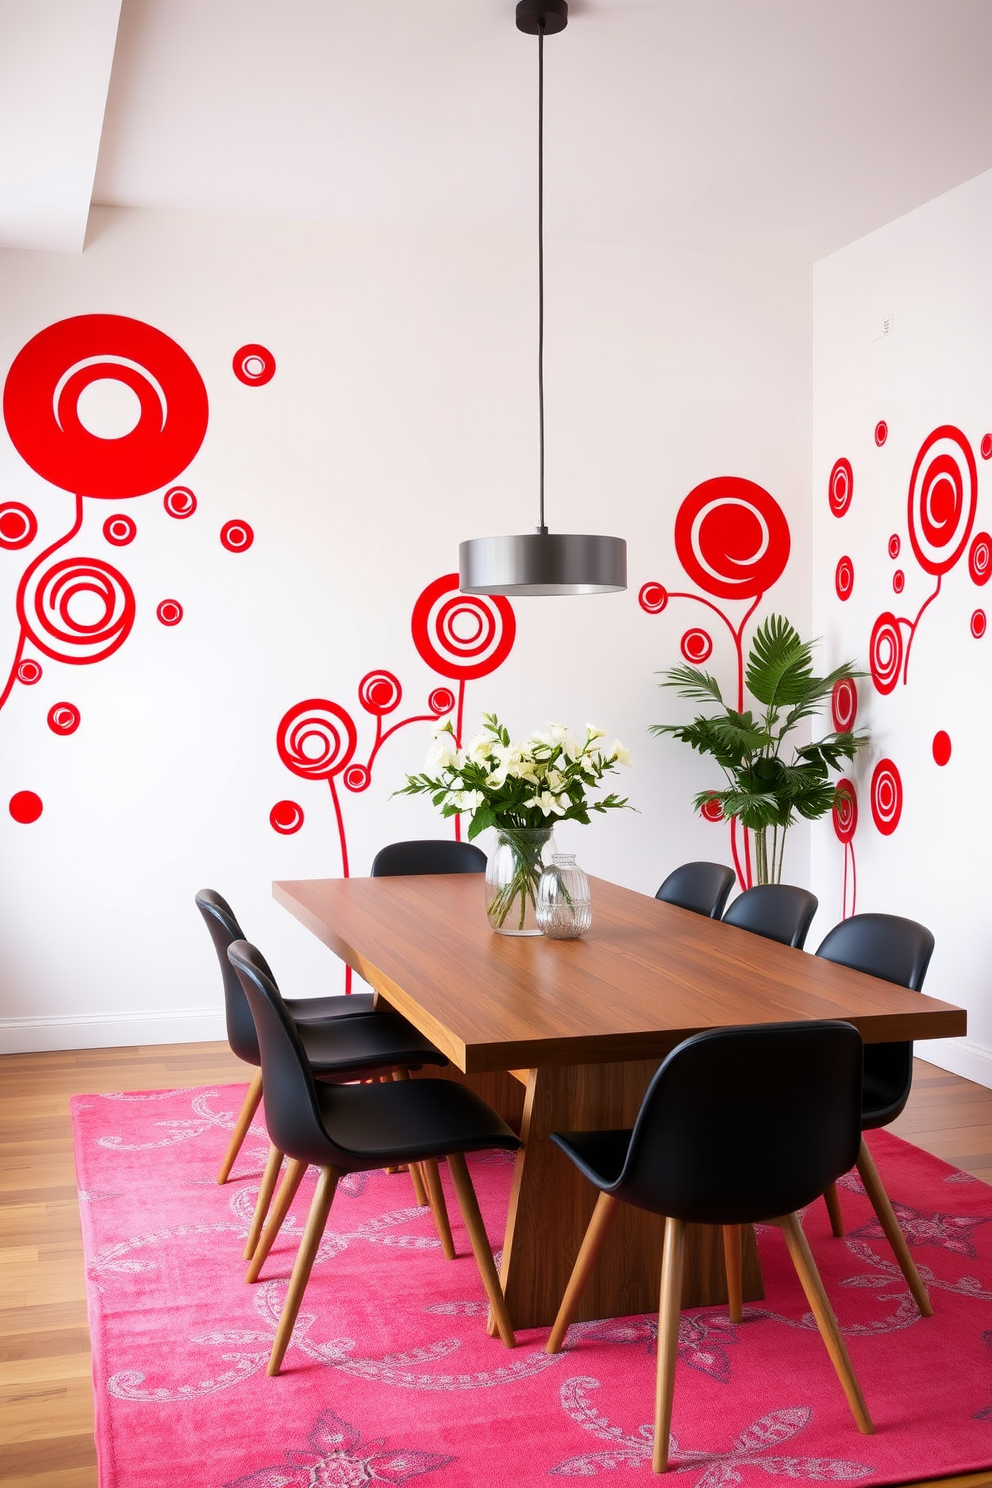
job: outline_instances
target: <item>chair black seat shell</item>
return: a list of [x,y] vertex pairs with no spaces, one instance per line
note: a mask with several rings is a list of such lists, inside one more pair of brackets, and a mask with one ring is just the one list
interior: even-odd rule
[[758,885],[746,890],[730,903],[723,915],[723,922],[798,949],[802,949],[818,905],[818,898],[808,890],[795,885],[767,884]]
[[656,898],[710,918],[719,919],[735,880],[735,872],[725,865],[702,861],[685,863],[668,875],[655,894]]
[[873,1429],[841,1335],[795,1212],[853,1165],[860,1143],[862,1044],[858,1031],[844,1022],[810,1021],[712,1030],[687,1039],[666,1057],[652,1080],[632,1130],[552,1133],[552,1139],[601,1192],[546,1348],[557,1353],[620,1201],[665,1216],[653,1468],[666,1471],[679,1323],[685,1227],[689,1223],[723,1226],[733,1321],[741,1321],[740,1288],[741,1224],[761,1221],[782,1227],[789,1250],[859,1429]]
[[[507,1125],[473,1091],[452,1081],[423,1079],[387,1084],[340,1086],[318,1085],[307,1059],[300,1028],[290,1016],[261,955],[244,940],[231,945],[228,954],[249,1003],[256,1026],[269,1109],[271,1139],[302,1168],[315,1163],[322,1172],[294,1270],[269,1364],[269,1374],[279,1373],[340,1175],[401,1163],[417,1163],[447,1157],[470,1238],[501,1336],[512,1347],[513,1334],[464,1158],[466,1152],[497,1149],[515,1151],[521,1143]],[[267,1230],[255,1255],[268,1256]],[[259,1274],[253,1261],[252,1280]]]
[[487,864],[486,853],[474,844],[450,839],[416,839],[388,844],[377,853],[371,868],[371,877],[485,872]]

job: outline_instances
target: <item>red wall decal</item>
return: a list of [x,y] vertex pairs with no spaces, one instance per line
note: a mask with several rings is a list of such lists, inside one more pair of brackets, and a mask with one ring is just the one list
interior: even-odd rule
[[985,635],[987,622],[985,611],[981,609],[976,609],[971,616],[970,627],[972,636],[976,639],[980,639]]
[[901,541],[898,534],[894,534],[889,538],[888,547],[888,552],[891,559],[895,560],[899,556],[901,549]]
[[270,813],[270,823],[274,830],[283,835],[290,835],[296,833],[304,823],[304,812],[297,802],[289,800],[282,800],[274,805]]
[[40,797],[32,791],[23,790],[14,794],[9,800],[9,813],[14,820],[23,824],[29,824],[39,820],[43,810],[43,804]]
[[273,354],[264,346],[257,344],[246,344],[235,353],[232,364],[235,375],[242,383],[252,386],[266,385],[275,375],[276,363]]
[[977,534],[971,544],[969,551],[969,573],[972,580],[977,586],[982,586],[987,583],[992,572],[992,536],[984,531]]
[[184,613],[182,605],[175,599],[167,599],[160,602],[155,613],[160,623],[167,627],[171,627],[180,623]]
[[977,469],[971,446],[961,431],[946,424],[930,434],[918,453],[910,479],[908,509],[909,535],[917,559],[925,570],[939,576],[950,570],[964,551],[974,521],[977,499]]
[[854,581],[854,570],[852,561],[849,556],[845,555],[838,561],[835,572],[835,588],[838,598],[842,601],[848,600],[853,591]]
[[882,759],[877,764],[872,776],[870,791],[871,812],[876,827],[882,835],[891,835],[898,826],[903,806],[903,790],[901,777],[897,766],[889,759]]
[[986,460],[992,459],[992,433],[985,433],[981,439],[980,450],[982,458]]
[[[75,665],[87,664],[102,660],[115,652],[128,637],[135,617],[135,598],[129,583],[119,571],[100,559],[68,558],[60,560],[43,571],[34,563],[22,578],[17,597],[17,607],[23,633],[43,653],[56,660]],[[99,618],[82,620],[74,610],[74,602],[82,595],[91,596],[101,607]]]
[[56,734],[67,735],[76,731],[80,722],[80,716],[78,708],[73,704],[66,702],[54,704],[47,716],[47,722],[50,729]]
[[28,658],[23,660],[16,669],[16,679],[25,685],[34,685],[41,679],[43,672],[41,665],[33,659]]
[[884,445],[888,436],[888,427],[885,420],[881,420],[875,425],[874,437],[876,446],[880,447]]
[[952,741],[946,731],[941,730],[935,734],[932,743],[932,752],[935,763],[941,767],[946,766],[951,758],[952,750]]
[[114,546],[125,546],[131,543],[136,535],[137,527],[131,517],[123,514],[115,514],[107,519],[103,525],[103,534],[108,543]]
[[37,520],[34,514],[27,506],[17,502],[8,502],[0,505],[0,547],[9,550],[16,550],[30,545],[37,534]]
[[853,493],[853,473],[850,461],[845,458],[840,458],[835,463],[831,471],[828,483],[828,500],[830,509],[835,517],[843,517],[849,508]]
[[853,730],[856,719],[858,706],[858,694],[854,679],[844,678],[835,683],[831,697],[831,710],[835,732],[848,732]]
[[905,583],[905,576],[902,570],[898,569],[894,571],[892,578],[892,585],[894,593],[898,594],[903,591]]
[[197,499],[192,490],[184,486],[174,486],[167,491],[163,499],[163,506],[168,515],[180,521],[191,517],[197,508]]
[[869,642],[869,664],[874,685],[878,693],[887,694],[893,691],[898,682],[903,659],[903,646],[902,633],[896,617],[890,612],[884,612],[876,619]]
[[856,787],[849,778],[842,778],[837,784],[837,792],[832,810],[832,819],[835,835],[844,847],[844,862],[842,892],[842,919],[856,913],[857,893],[857,879],[855,849],[853,839],[858,825],[858,805]]
[[247,522],[240,520],[231,520],[224,524],[220,533],[220,540],[225,549],[232,552],[243,552],[252,546],[254,539],[254,533],[252,528]]
[[[783,510],[769,492],[752,481],[734,475],[709,479],[691,490],[678,508],[674,531],[676,551],[685,573],[707,594],[720,599],[751,600],[737,626],[712,600],[695,593],[670,591],[654,580],[641,585],[638,603],[647,614],[663,613],[671,599],[687,599],[704,605],[725,623],[733,639],[737,663],[737,709],[744,709],[743,631],[767,590],[779,579],[788,561],[792,542]],[[742,830],[743,851],[738,849],[738,821],[730,819],[731,851],[741,888],[752,886],[750,834]],[[680,645],[684,658],[695,666],[708,658],[714,645],[708,630],[694,629],[684,632]],[[709,821],[722,820],[722,814],[703,808],[701,814]]]

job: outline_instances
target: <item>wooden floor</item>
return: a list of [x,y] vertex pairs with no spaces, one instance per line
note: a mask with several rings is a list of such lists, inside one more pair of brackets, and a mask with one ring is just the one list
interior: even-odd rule
[[[92,1397],[81,1244],[68,1107],[71,1094],[182,1087],[245,1079],[245,1069],[222,1043],[20,1055],[0,1059],[0,1447],[0,1479],[6,1488],[96,1488],[96,1470],[92,1431]],[[917,1060],[913,1093],[906,1111],[892,1129],[906,1139],[992,1184],[992,1092]],[[975,1488],[992,1483],[992,1470],[942,1481],[942,1488]]]

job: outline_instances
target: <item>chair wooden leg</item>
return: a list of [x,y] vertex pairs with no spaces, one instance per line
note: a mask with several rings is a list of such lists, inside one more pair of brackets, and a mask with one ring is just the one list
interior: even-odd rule
[[742,1231],[740,1225],[724,1225],[723,1230],[724,1252],[728,1291],[728,1305],[730,1321],[735,1324],[742,1323]]
[[217,1178],[218,1185],[226,1183],[262,1097],[262,1072],[260,1068],[255,1071],[245,1097]]
[[421,1168],[425,1181],[428,1199],[433,1216],[436,1230],[446,1259],[451,1260],[456,1259],[456,1252],[451,1232],[447,1209],[439,1174],[437,1162],[433,1159],[422,1162]]
[[282,1151],[270,1144],[270,1151],[259,1192],[244,1252],[244,1259],[250,1261],[253,1255],[266,1218],[278,1178],[283,1158]]
[[500,1336],[507,1348],[514,1348],[516,1342],[505,1300],[464,1155],[460,1153],[448,1154],[448,1162],[463,1220],[469,1235],[478,1268],[487,1293]]
[[859,1430],[865,1434],[873,1434],[874,1428],[866,1406],[845,1344],[797,1215],[791,1214],[772,1221],[783,1229],[789,1252],[817,1324],[820,1333],[850,1406]]
[[282,1183],[264,1229],[256,1246],[245,1280],[250,1283],[257,1281],[261,1270],[307,1170],[308,1163],[292,1159],[288,1164]]
[[830,1220],[833,1235],[838,1238],[842,1238],[844,1234],[844,1226],[838,1191],[836,1183],[831,1183],[824,1194],[824,1198]]
[[600,1192],[581,1245],[546,1346],[546,1352],[554,1354],[559,1352],[577,1306],[594,1269],[619,1203],[616,1197]]
[[667,1472],[680,1314],[686,1222],[668,1216],[666,1220],[661,1279],[657,1347],[657,1363],[652,1470],[656,1473]]
[[409,1172],[416,1202],[421,1208],[430,1205],[420,1166],[416,1163],[409,1163]]
[[908,1247],[905,1237],[901,1229],[866,1143],[862,1137],[857,1163],[857,1167],[872,1205],[893,1250],[901,1270],[922,1316],[927,1317],[932,1316],[933,1309]]
[[268,1376],[278,1375],[289,1343],[327,1220],[341,1170],[327,1166],[321,1170],[280,1319],[267,1368]]

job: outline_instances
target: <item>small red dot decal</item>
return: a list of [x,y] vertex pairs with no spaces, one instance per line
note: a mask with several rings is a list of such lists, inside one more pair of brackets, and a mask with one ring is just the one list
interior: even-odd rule
[[883,446],[887,440],[888,432],[888,427],[885,420],[880,420],[876,425],[874,433],[875,442],[878,447]]
[[932,752],[934,760],[938,766],[946,766],[951,758],[952,744],[950,737],[946,731],[941,730],[935,734],[932,743]]
[[275,831],[283,835],[290,835],[296,833],[302,827],[304,820],[304,813],[298,803],[287,799],[277,802],[271,810],[269,816],[270,824]]
[[9,802],[9,813],[14,820],[23,824],[29,824],[38,820],[42,813],[43,805],[41,798],[34,792],[25,790],[14,793]]

